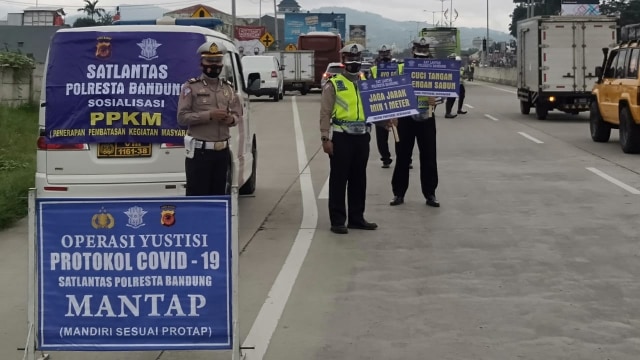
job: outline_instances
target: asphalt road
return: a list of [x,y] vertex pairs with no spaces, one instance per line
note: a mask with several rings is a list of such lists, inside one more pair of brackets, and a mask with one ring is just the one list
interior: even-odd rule
[[[392,168],[383,170],[372,138],[368,177],[366,220],[379,223],[378,231],[353,231],[345,236],[329,232],[326,192],[329,159],[320,149],[318,125],[319,95],[289,96],[279,103],[258,99],[251,104],[259,135],[258,187],[255,196],[240,198],[240,336],[249,360],[346,359],[512,360],[517,359],[636,360],[640,351],[640,249],[637,223],[640,207],[640,157],[622,153],[614,130],[610,143],[595,143],[590,139],[587,113],[578,116],[552,112],[546,121],[520,114],[514,88],[476,82],[467,84],[468,114],[445,120],[443,106],[438,107],[438,148],[440,183],[437,192],[442,208],[427,207],[419,189],[417,151],[405,205],[390,208]],[[22,359],[26,336],[27,268],[26,221],[0,235],[0,360]],[[229,359],[228,352],[192,351],[145,352],[51,352],[52,359],[136,360]]]

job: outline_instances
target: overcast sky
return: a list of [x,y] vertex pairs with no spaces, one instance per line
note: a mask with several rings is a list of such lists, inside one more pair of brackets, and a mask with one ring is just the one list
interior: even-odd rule
[[[432,21],[433,16],[438,22],[443,5],[445,10],[451,7],[451,0],[401,0],[397,1],[383,0],[312,0],[297,0],[303,10],[327,6],[344,6],[380,14],[385,17],[400,21]],[[453,0],[453,9],[457,10],[459,16],[453,25],[463,27],[486,27],[487,1],[489,2],[489,28],[507,32],[510,16],[514,7],[513,0]],[[98,6],[104,8],[108,11],[114,11],[115,6],[125,3],[138,5],[142,8],[154,4],[170,9],[176,9],[200,3],[205,3],[226,12],[231,12],[231,0],[196,1],[158,0],[154,2],[147,0],[99,0]],[[8,12],[20,12],[24,7],[35,6],[35,1],[31,2],[23,0],[0,0],[0,19],[5,19]],[[68,15],[77,14],[77,9],[82,7],[83,1],[77,0],[39,0],[39,6],[63,6]],[[236,0],[238,16],[249,15],[258,16],[260,0]],[[262,0],[262,13],[273,13],[273,0]],[[365,24],[369,26],[375,26],[375,24]],[[436,11],[435,16],[431,11]]]

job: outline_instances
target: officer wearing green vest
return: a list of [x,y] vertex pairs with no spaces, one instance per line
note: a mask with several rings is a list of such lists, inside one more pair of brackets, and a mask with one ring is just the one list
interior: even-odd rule
[[[465,97],[466,91],[465,91],[463,75],[464,73],[464,67],[460,67],[460,89],[459,93],[457,114],[467,114],[467,111],[463,110],[463,105]],[[447,98],[445,107],[446,111],[445,118],[454,118],[458,115],[452,113],[453,106],[456,100],[455,96]],[[461,57],[456,55],[457,54],[453,53],[448,57],[451,60],[456,60],[461,61]]]
[[[329,193],[328,207],[332,233],[345,234],[351,229],[375,230],[378,226],[374,223],[366,221],[364,217],[367,179],[366,170],[370,149],[370,125],[366,124],[363,106],[357,86],[357,82],[362,75],[360,71],[364,47],[359,44],[350,44],[341,49],[342,62],[345,66],[343,72],[335,75],[328,79],[322,90],[320,117],[320,126],[322,146],[325,153],[329,154],[330,162]],[[348,211],[345,205],[345,195],[348,200]]]
[[[435,114],[433,110],[436,104],[435,97],[418,96],[418,106],[419,114],[406,117],[399,118],[397,126],[399,141],[396,147],[396,164],[392,178],[392,189],[394,197],[390,203],[391,207],[404,204],[404,199],[409,183],[409,166],[415,143],[417,141],[419,152],[421,189],[428,206],[439,207],[440,205],[435,195],[435,191],[438,184],[438,177],[436,153],[436,137]],[[423,36],[413,41],[412,52],[414,58],[432,58],[428,41]]]
[[[391,46],[384,44],[378,48],[378,57],[375,65],[371,67],[370,72],[371,79],[372,78],[394,76],[402,73],[404,64],[394,64],[397,66],[396,71],[378,71],[379,64],[392,64]],[[375,125],[376,135],[376,145],[381,157],[382,164],[382,168],[389,168],[392,161],[388,143],[389,135],[389,128],[379,123]]]

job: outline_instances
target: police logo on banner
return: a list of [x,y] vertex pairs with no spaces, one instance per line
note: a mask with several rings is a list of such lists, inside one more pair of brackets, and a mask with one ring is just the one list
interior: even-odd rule
[[141,49],[141,53],[138,57],[149,61],[158,58],[157,54],[156,49],[162,45],[155,40],[156,39],[146,38],[141,41],[141,42],[137,44]]
[[125,213],[128,217],[128,222],[127,226],[136,229],[146,225],[143,220],[143,216],[147,213],[144,209],[138,206],[134,206],[129,208]]
[[108,213],[103,207],[101,210],[93,216],[91,220],[91,224],[94,229],[112,229],[115,225],[115,220],[112,214]]

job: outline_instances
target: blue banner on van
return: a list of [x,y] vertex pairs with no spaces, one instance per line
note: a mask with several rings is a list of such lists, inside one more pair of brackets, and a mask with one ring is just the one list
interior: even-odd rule
[[197,49],[206,40],[202,34],[183,32],[63,32],[55,33],[51,41],[46,72],[46,107],[45,130],[49,142],[61,144],[78,143],[136,142],[147,143],[182,143],[185,131],[177,122],[177,105],[182,85],[190,78],[196,77],[201,73]]
[[95,351],[231,349],[233,337],[232,292],[231,199],[228,195],[197,198],[65,199],[37,199],[37,236],[39,296],[38,301],[38,347],[44,350]]

